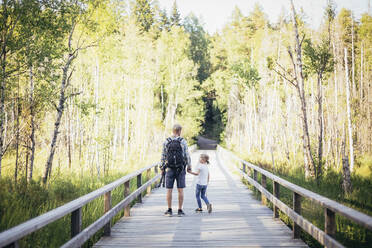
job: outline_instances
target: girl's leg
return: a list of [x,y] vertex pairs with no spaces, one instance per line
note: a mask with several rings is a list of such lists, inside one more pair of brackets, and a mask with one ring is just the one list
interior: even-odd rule
[[206,193],[207,188],[206,184],[205,186],[203,185],[201,189],[201,197],[208,206],[209,202],[207,196],[205,195]]
[[199,208],[203,208],[202,207],[200,196],[201,192],[201,187],[198,183],[196,186],[196,197],[197,203]]

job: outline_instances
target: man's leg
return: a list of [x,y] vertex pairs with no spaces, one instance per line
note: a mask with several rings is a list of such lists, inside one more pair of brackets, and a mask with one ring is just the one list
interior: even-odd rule
[[183,206],[184,196],[183,188],[178,188],[178,209],[182,209]]
[[167,197],[166,195],[167,200],[168,208],[172,208],[172,189],[167,189]]

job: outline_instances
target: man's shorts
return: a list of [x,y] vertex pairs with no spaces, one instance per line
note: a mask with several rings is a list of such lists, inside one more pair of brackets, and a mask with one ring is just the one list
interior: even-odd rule
[[184,169],[182,172],[176,173],[178,172],[174,169],[167,168],[166,173],[166,178],[165,176],[166,182],[166,188],[169,189],[173,189],[175,179],[177,183],[177,188],[184,188],[186,187],[185,178],[186,172]]

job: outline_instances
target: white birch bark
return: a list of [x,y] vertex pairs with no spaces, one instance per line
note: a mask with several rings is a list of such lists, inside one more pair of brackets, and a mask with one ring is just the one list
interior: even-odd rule
[[344,48],[345,56],[345,74],[346,88],[346,92],[347,116],[348,128],[349,142],[350,162],[350,172],[353,172],[354,162],[353,140],[352,133],[351,113],[350,98],[350,86],[348,72],[347,50],[347,49],[348,48]]

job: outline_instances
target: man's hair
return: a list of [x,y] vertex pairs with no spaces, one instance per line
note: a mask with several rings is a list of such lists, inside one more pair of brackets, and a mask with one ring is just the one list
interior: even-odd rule
[[174,133],[180,133],[182,129],[182,126],[178,124],[174,124],[172,129]]

